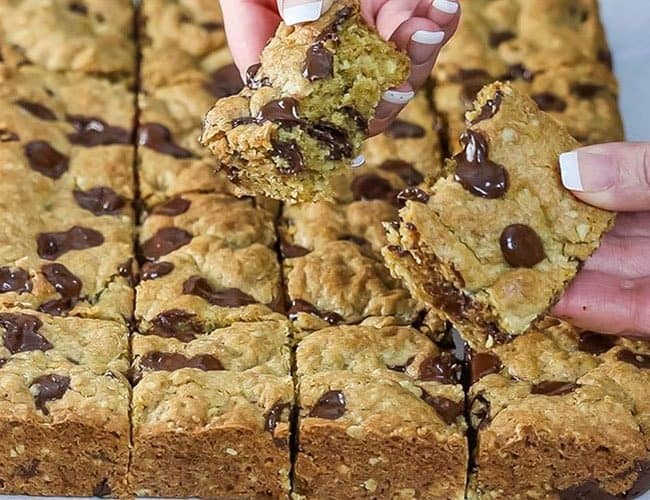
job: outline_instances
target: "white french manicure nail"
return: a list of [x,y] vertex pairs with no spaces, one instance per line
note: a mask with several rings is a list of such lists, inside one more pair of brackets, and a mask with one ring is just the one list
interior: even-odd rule
[[449,0],[433,0],[433,7],[442,12],[449,14],[455,14],[458,10],[459,6],[457,2]]
[[282,14],[283,19],[286,25],[291,26],[300,23],[309,22],[317,20],[321,15],[323,0],[300,5],[296,5],[284,8]]
[[411,38],[415,42],[428,45],[437,45],[441,43],[444,39],[445,33],[441,31],[431,31],[419,30],[414,33]]
[[560,167],[562,182],[567,189],[575,191],[584,191],[583,183],[580,174],[578,158],[578,153],[576,151],[560,154]]
[[393,90],[388,90],[383,95],[383,100],[388,102],[394,104],[402,105],[407,103],[415,97],[415,92],[411,91],[405,92]]
[[358,168],[364,165],[366,161],[364,156],[363,155],[359,155],[358,157],[353,160],[352,159],[351,165],[350,163],[351,168]]

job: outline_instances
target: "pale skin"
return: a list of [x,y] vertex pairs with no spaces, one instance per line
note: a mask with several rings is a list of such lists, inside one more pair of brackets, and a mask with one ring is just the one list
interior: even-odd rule
[[[554,309],[553,313],[584,329],[619,335],[650,336],[650,143],[614,143],[581,148],[568,157],[560,158],[566,188],[584,202],[619,213],[615,227],[604,239],[601,246],[584,267]],[[460,7],[455,0],[362,0],[362,12],[367,22],[376,27],[381,36],[394,41],[411,59],[411,76],[407,82],[385,95],[370,126],[370,134],[380,133],[397,115],[412,94],[424,84],[434,65],[440,50],[455,32],[460,18]],[[297,11],[305,15],[316,4],[321,13],[332,7],[333,0],[221,0],[226,30],[235,61],[242,74],[258,60],[265,43],[272,35],[283,17],[288,22],[296,21],[294,7],[306,7]]]

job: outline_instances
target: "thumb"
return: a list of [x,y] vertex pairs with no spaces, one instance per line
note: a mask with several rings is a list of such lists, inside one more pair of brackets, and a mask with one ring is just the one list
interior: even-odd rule
[[585,147],[560,155],[560,162],[562,181],[565,187],[573,192],[575,196],[585,202],[598,207],[615,211],[641,211],[650,210],[650,143],[627,143],[619,142]]

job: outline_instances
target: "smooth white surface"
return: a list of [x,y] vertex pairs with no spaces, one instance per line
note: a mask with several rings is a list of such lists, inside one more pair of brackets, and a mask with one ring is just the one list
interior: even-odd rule
[[620,102],[625,124],[627,139],[633,141],[650,141],[650,0],[600,0],[601,12],[614,58],[614,67],[621,86]]
[[578,159],[578,153],[575,151],[565,153],[561,154],[559,159],[560,163],[561,176],[563,185],[568,189],[575,191],[582,191],[584,190],[580,174]]

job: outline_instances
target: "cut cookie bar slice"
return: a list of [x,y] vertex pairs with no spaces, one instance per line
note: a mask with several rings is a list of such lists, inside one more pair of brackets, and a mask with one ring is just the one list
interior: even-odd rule
[[330,183],[333,176],[345,170],[360,151],[361,144],[366,135],[366,128],[384,91],[405,81],[409,71],[409,60],[363,22],[357,0],[343,0],[317,21],[296,27],[281,26],[262,54],[260,66],[251,69],[246,87],[238,95],[220,100],[206,117],[202,141],[229,170],[231,178],[244,193],[263,193],[273,198],[297,201],[331,198],[333,194]]
[[462,333],[464,326],[479,325],[501,333],[516,334],[524,332],[532,322],[553,304],[576,273],[580,265],[598,246],[602,236],[610,227],[614,218],[612,214],[580,203],[561,185],[558,163],[558,154],[576,148],[578,143],[548,115],[539,111],[534,101],[505,84],[497,83],[486,88],[479,95],[476,109],[467,115],[471,126],[464,136],[465,149],[449,162],[448,169],[454,173],[432,185],[410,192],[412,198],[400,212],[401,222],[388,226],[390,244],[383,252],[389,266],[404,282],[416,298],[438,309],[454,322]]

